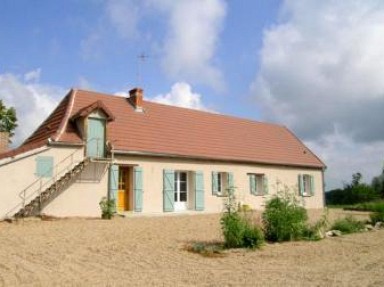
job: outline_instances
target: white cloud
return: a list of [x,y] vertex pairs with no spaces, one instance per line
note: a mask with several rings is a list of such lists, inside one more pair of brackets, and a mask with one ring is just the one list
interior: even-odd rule
[[[265,118],[283,123],[290,127],[304,140],[312,142],[316,152],[321,154],[324,149],[328,154],[323,154],[329,167],[329,173],[340,181],[347,180],[361,162],[361,157],[366,159],[360,169],[365,169],[370,173],[379,165],[377,173],[381,170],[380,164],[383,159],[384,149],[384,84],[381,73],[384,69],[384,25],[384,1],[294,1],[286,0],[283,5],[280,22],[264,31],[263,47],[260,52],[261,60],[261,67],[251,89],[261,107]],[[333,138],[335,126],[339,132],[336,142]],[[372,145],[376,147],[376,163],[373,163],[374,159]],[[344,165],[343,158],[349,158],[349,164]],[[322,144],[328,142],[328,148]],[[345,179],[345,172],[350,176]],[[330,147],[331,142],[334,146]]]
[[209,109],[203,105],[201,95],[196,93],[192,93],[192,87],[188,83],[182,82],[178,82],[173,85],[170,92],[166,94],[160,94],[149,100],[159,103],[176,106],[194,109],[209,111]]
[[106,2],[106,8],[107,16],[109,20],[116,29],[120,37],[127,39],[131,39],[137,35],[137,26],[139,10],[139,6],[135,3],[138,1],[111,0]]
[[37,68],[39,69],[33,70],[29,72],[24,75],[24,79],[26,82],[39,81],[40,79],[41,72],[41,68]]
[[183,78],[193,82],[206,84],[218,90],[222,90],[224,87],[223,77],[221,71],[214,65],[214,56],[218,43],[220,33],[223,27],[224,19],[226,15],[226,3],[222,0],[206,0],[200,1],[192,0],[166,1],[152,0],[151,2],[159,9],[166,13],[169,18],[168,23],[168,30],[163,45],[164,60],[162,64],[164,69],[168,75],[175,79]]
[[[53,110],[57,104],[59,99],[63,97],[65,91],[61,88],[45,84],[39,83],[36,74],[40,75],[40,69],[38,73],[34,71],[29,72],[22,76],[8,73],[0,74],[0,97],[3,101],[5,105],[9,107],[13,106],[16,110],[18,120],[18,124],[13,141],[13,146],[21,144],[42,122]],[[33,84],[28,81],[34,80]],[[34,75],[32,79],[30,75]]]

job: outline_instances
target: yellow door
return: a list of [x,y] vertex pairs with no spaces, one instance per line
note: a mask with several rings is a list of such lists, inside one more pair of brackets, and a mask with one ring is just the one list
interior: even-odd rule
[[129,168],[123,167],[119,169],[119,176],[118,197],[118,201],[117,208],[119,212],[128,210],[129,208]]

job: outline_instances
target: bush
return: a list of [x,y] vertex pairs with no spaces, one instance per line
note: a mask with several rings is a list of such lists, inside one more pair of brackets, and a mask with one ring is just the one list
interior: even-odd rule
[[265,236],[267,240],[275,242],[287,241],[300,239],[303,236],[306,229],[306,222],[308,218],[305,208],[298,205],[298,202],[293,195],[289,195],[286,191],[283,195],[277,195],[268,201],[267,201],[265,210],[262,215],[262,220],[263,220]]
[[236,248],[243,247],[243,236],[246,228],[246,224],[244,221],[237,212],[232,212],[234,213],[226,213],[222,216],[221,221],[222,229],[225,242],[225,247],[230,248]]
[[107,199],[107,197],[103,197],[99,203],[101,209],[102,215],[101,214],[102,219],[111,219],[113,215],[115,212],[115,200],[113,199]]
[[264,242],[264,235],[261,229],[256,226],[251,226],[247,224],[243,235],[243,246],[251,249],[260,248]]
[[370,215],[370,219],[372,224],[374,224],[378,222],[384,222],[384,212],[375,212],[371,214]]
[[331,228],[333,230],[338,230],[342,232],[347,234],[359,232],[365,228],[365,224],[362,222],[357,220],[351,216],[347,216],[347,217],[340,219],[336,220],[333,224]]
[[367,202],[345,207],[344,209],[349,210],[366,211],[370,211],[375,212],[384,213],[384,201],[375,201],[371,202]]
[[316,241],[319,240],[323,239],[325,236],[325,234],[329,225],[328,214],[328,210],[326,210],[322,216],[315,224],[311,225],[307,225],[303,233],[303,239]]
[[250,223],[250,220],[247,220],[244,215],[239,214],[233,189],[228,191],[228,200],[225,204],[225,211],[221,218],[221,223],[224,239],[224,246],[227,248],[259,248],[264,241],[263,231],[255,225]]

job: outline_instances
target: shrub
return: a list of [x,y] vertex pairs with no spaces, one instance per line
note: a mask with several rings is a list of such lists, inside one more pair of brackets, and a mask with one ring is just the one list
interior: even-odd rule
[[287,241],[300,239],[306,229],[306,222],[308,218],[305,208],[298,205],[298,202],[295,197],[287,192],[280,194],[267,201],[265,210],[262,215],[262,220],[263,220],[265,236],[267,240],[275,242]]
[[233,212],[231,213],[226,213],[222,216],[221,221],[222,229],[225,242],[225,247],[230,248],[236,248],[243,247],[243,237],[246,227],[246,225],[244,221],[237,212]]
[[253,249],[261,246],[264,241],[264,238],[262,230],[245,218],[244,213],[242,216],[238,211],[236,201],[233,188],[228,191],[228,200],[225,204],[225,210],[221,218],[221,223],[224,239],[224,246],[227,248],[240,248],[244,247]]
[[102,215],[101,214],[102,219],[111,219],[113,215],[115,212],[115,200],[113,199],[107,199],[107,197],[103,197],[99,203],[101,209]]
[[243,236],[243,246],[251,249],[260,248],[264,242],[264,236],[263,232],[260,228],[256,226],[252,226],[247,224],[244,231]]
[[375,212],[371,214],[370,215],[370,219],[372,224],[374,224],[378,222],[384,222],[384,212]]
[[313,240],[315,241],[320,240],[325,237],[325,234],[327,229],[329,225],[328,214],[328,210],[326,210],[322,216],[317,222],[312,225],[307,225],[303,233],[303,238],[307,240]]
[[333,230],[338,230],[346,234],[359,232],[364,229],[365,225],[363,222],[357,220],[351,216],[347,216],[347,217],[340,219],[336,220],[333,224],[331,228]]

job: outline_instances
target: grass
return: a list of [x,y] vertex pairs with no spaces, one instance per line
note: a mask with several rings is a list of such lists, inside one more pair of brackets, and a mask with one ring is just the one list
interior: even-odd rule
[[344,209],[346,210],[363,211],[367,211],[384,213],[384,201],[382,200],[378,201],[375,201],[371,202],[361,203],[353,205],[345,206]]
[[222,252],[224,251],[224,247],[222,243],[218,242],[194,242],[187,244],[184,249],[189,252],[201,255],[204,257],[212,258],[223,257],[226,255]]
[[355,233],[364,230],[365,226],[366,225],[362,222],[357,220],[351,216],[347,216],[347,217],[340,219],[336,220],[333,224],[331,228],[333,230],[338,230],[346,234]]

